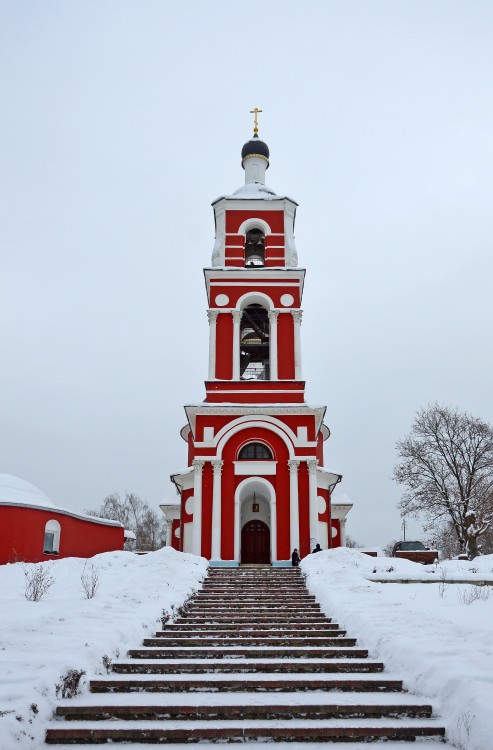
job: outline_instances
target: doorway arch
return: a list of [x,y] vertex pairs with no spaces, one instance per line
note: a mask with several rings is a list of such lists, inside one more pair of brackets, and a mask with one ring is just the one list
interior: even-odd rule
[[[234,536],[234,559],[239,562],[243,562],[243,555],[241,549],[243,527],[251,521],[262,521],[266,526],[269,532],[269,554],[267,563],[277,560],[276,524],[276,493],[273,485],[263,477],[253,476],[244,479],[237,487],[235,493]],[[258,510],[253,510],[254,504],[258,505]]]
[[249,521],[243,526],[241,536],[241,564],[268,564],[271,562],[270,549],[270,530],[266,523],[260,520],[253,519]]

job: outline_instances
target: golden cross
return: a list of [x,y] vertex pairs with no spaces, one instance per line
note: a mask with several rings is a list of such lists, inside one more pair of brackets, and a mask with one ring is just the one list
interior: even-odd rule
[[258,136],[258,122],[257,115],[263,111],[257,107],[250,111],[250,113],[254,114],[254,136]]

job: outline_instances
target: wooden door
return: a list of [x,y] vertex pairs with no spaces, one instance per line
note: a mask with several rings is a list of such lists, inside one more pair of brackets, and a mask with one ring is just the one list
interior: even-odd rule
[[263,521],[253,520],[245,524],[242,530],[241,561],[244,564],[267,564],[271,562],[270,555],[270,531],[268,527]]

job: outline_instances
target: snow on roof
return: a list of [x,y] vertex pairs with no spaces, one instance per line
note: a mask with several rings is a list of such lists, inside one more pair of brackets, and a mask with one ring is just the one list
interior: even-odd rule
[[34,485],[13,475],[7,474],[0,474],[0,502],[7,502],[47,508],[56,508],[57,506],[49,499],[47,495]]
[[269,200],[273,198],[277,199],[281,197],[277,195],[273,190],[263,183],[259,182],[248,182],[235,191],[231,197],[240,198],[249,198]]
[[348,495],[344,492],[340,490],[337,485],[332,494],[332,504],[341,505],[353,505],[353,502]]
[[134,532],[130,530],[126,529],[124,529],[124,539],[136,540],[136,536]]

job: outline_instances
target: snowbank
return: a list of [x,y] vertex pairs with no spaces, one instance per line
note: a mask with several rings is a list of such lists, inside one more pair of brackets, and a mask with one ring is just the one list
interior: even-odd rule
[[199,586],[206,573],[207,563],[204,558],[178,553],[167,547],[159,551],[140,556],[121,551],[100,554],[87,561],[86,573],[93,565],[99,576],[99,587],[94,598],[86,600],[82,591],[81,576],[87,560],[69,558],[41,564],[50,569],[55,582],[45,597],[39,602],[26,601],[24,594],[25,581],[24,570],[35,566],[19,564],[0,566],[0,661],[2,665],[0,676],[0,749],[37,750],[44,746],[44,732],[57,700],[56,687],[69,670],[84,670],[88,676],[82,678],[81,685],[94,673],[104,674],[103,656],[113,660],[125,654],[128,648],[138,646],[144,637],[157,629],[163,611],[172,614]]
[[[388,669],[404,677],[406,688],[416,694],[429,697],[445,724],[449,740],[463,750],[490,750],[492,746],[493,718],[491,707],[493,700],[493,591],[490,587],[478,589],[487,599],[474,599],[475,589],[469,585],[445,583],[444,579],[493,580],[493,556],[485,556],[470,562],[448,561],[436,566],[423,566],[404,560],[372,558],[351,549],[338,549],[310,555],[303,560],[301,566],[311,593],[317,597],[325,613],[348,629],[348,635],[357,637],[360,645],[369,648],[371,656],[384,661]],[[390,581],[394,578],[435,578],[435,585],[378,583],[370,579],[385,577]]]

